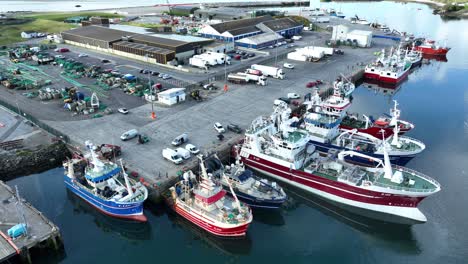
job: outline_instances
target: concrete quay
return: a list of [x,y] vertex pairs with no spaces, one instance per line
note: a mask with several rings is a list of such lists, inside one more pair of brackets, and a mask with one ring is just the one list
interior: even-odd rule
[[[23,201],[18,204],[18,200],[15,191],[0,180],[0,200],[1,198],[0,208],[0,262],[8,261],[12,258],[18,255],[23,262],[31,263],[31,258],[28,251],[33,248],[39,247],[43,248],[43,246],[57,250],[61,247],[61,239],[59,229],[56,225],[49,220],[40,212],[27,202]],[[13,239],[8,236],[7,230],[18,223],[23,223],[23,219],[26,219],[27,230],[27,234]],[[23,215],[19,215],[20,211]]]

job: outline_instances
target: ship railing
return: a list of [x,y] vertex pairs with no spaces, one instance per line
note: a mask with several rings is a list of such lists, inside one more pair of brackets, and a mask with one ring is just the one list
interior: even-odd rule
[[374,183],[373,181],[373,185],[386,188],[405,191],[412,192],[418,192],[423,193],[432,192],[440,188],[440,184],[428,176],[416,171],[404,167],[396,166],[397,165],[393,166],[393,167],[405,172],[419,177],[424,179],[432,184],[437,187],[433,188],[421,189],[419,188],[405,187],[397,185],[392,185],[378,182],[378,178],[384,176],[382,175],[376,177]]
[[432,178],[420,172],[413,170],[409,168],[396,165],[392,166],[402,171],[419,177],[424,179],[437,187],[432,189],[441,188],[440,183],[439,183]]
[[406,136],[402,136],[398,139],[408,139],[412,141],[416,142],[424,146],[426,145],[421,141],[417,139],[410,137]]

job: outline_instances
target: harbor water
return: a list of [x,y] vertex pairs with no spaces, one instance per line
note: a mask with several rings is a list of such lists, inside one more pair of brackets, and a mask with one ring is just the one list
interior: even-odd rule
[[369,20],[385,23],[390,27],[439,40],[445,40],[452,49],[448,53],[447,62],[431,61],[414,71],[398,89],[380,89],[364,83],[355,91],[351,112],[367,113],[376,116],[391,109],[394,100],[398,100],[403,119],[411,121],[417,126],[408,135],[424,142],[428,148],[406,166],[427,174],[441,183],[442,191],[424,200],[419,207],[428,219],[427,223],[410,227],[395,226],[367,219],[339,209],[310,195],[294,189],[288,190],[291,198],[285,207],[276,212],[254,211],[254,220],[245,239],[237,240],[222,240],[206,234],[179,217],[168,213],[164,206],[147,204],[145,211],[149,221],[145,223],[124,222],[104,216],[66,190],[63,181],[63,169],[57,168],[40,174],[23,177],[8,182],[10,186],[17,185],[21,194],[60,227],[64,242],[64,251],[60,254],[42,255],[35,259],[35,263],[179,263],[192,261],[208,263],[315,263],[465,263],[468,256],[468,213],[467,209],[468,193],[468,77],[467,20],[443,21],[426,5],[385,2],[361,3],[321,3],[322,7],[332,6],[349,16],[356,14]]

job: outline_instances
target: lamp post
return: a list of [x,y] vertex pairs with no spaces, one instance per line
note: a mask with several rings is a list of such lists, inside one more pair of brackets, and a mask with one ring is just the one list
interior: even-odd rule
[[[151,82],[151,73],[148,73],[148,83],[151,99],[151,118],[153,119],[157,118],[156,117],[154,110],[154,101],[155,93],[154,88]],[[149,64],[149,61],[148,54],[145,54],[145,56],[147,64]]]

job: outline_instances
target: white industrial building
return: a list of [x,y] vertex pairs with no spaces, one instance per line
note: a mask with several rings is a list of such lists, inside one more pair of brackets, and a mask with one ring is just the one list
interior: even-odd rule
[[172,88],[165,91],[158,93],[158,101],[163,104],[168,105],[173,105],[185,101],[186,97],[185,88]]
[[275,32],[268,32],[270,33],[266,33],[249,37],[241,39],[237,41],[236,42],[237,45],[243,47],[256,49],[260,49],[275,45],[276,44],[283,41],[285,39],[281,35]]
[[348,27],[344,25],[338,25],[333,27],[332,37],[331,40],[334,41],[345,41],[349,40],[353,42],[356,42],[359,47],[371,47],[372,39],[372,31],[360,30],[352,30],[350,31],[349,27]]

